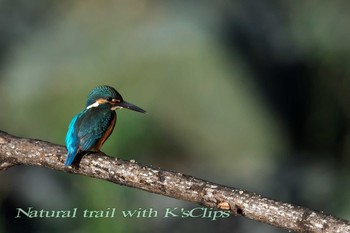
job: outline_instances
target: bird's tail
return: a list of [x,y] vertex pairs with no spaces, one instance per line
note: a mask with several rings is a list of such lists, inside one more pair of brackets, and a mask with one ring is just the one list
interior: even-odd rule
[[69,166],[73,163],[75,156],[76,158],[76,153],[72,152],[69,151],[66,156],[65,164],[63,165],[68,166]]

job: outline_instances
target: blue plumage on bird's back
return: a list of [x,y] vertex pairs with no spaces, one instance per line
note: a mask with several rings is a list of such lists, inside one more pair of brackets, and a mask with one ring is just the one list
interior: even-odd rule
[[67,166],[71,165],[77,153],[78,153],[80,141],[76,132],[78,130],[79,122],[78,120],[81,114],[82,113],[79,113],[72,119],[69,125],[68,131],[66,135],[66,140],[65,138],[66,146],[68,151],[67,156],[65,163],[66,167]]

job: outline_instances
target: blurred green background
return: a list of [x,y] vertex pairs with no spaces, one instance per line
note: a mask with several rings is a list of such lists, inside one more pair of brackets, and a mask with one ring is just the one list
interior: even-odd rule
[[[102,149],[105,153],[145,164],[185,173],[225,185],[241,188],[279,200],[329,213],[344,219],[350,220],[350,133],[349,129],[350,71],[350,1],[252,1],[170,1],[135,0],[127,1],[48,1],[0,0],[0,130],[19,136],[36,138],[64,145],[65,132],[72,117],[84,107],[87,93],[95,86],[105,84],[115,87],[125,99],[147,110],[149,114],[145,115],[119,109],[116,129]],[[239,217],[212,221],[201,218],[149,218],[127,219],[122,217],[99,219],[45,219],[14,218],[17,207],[54,210],[77,208],[81,210],[104,210],[115,207],[117,211],[151,207],[162,212],[166,207],[192,208],[196,205],[85,177],[48,170],[43,168],[21,166],[0,173],[0,232],[85,232],[288,232]]]

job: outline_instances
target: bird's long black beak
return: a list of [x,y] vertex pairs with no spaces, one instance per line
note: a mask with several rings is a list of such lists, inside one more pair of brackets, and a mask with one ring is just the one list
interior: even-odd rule
[[125,101],[123,101],[119,103],[118,102],[117,106],[121,106],[120,107],[135,111],[142,113],[146,113],[146,111],[133,104],[129,103]]

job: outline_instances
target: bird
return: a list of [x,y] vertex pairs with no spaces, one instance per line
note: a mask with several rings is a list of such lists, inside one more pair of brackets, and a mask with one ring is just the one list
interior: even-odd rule
[[115,126],[117,118],[116,110],[119,109],[124,108],[142,113],[146,113],[146,111],[135,105],[125,101],[119,93],[113,87],[106,85],[94,87],[88,94],[85,109],[84,109],[73,117],[69,125],[65,140],[67,151],[65,166],[71,166],[78,153],[93,151],[99,151],[102,146],[111,134]]

